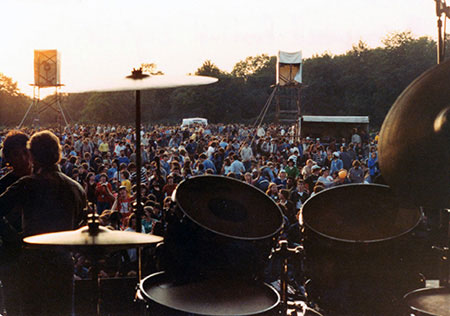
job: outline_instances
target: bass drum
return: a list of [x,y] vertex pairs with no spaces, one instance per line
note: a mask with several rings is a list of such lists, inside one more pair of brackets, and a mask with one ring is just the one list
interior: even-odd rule
[[188,281],[212,275],[229,276],[233,278],[261,279],[270,253],[283,224],[283,218],[281,210],[275,202],[263,192],[241,181],[228,177],[207,175],[195,177],[182,181],[175,190],[172,197],[176,204],[176,213],[168,217],[167,233],[165,237],[163,262],[164,270],[178,281]]
[[340,186],[321,192],[307,201],[301,209],[301,223],[304,231],[305,273],[308,280],[306,288],[308,298],[325,311],[331,311],[329,315],[397,315],[404,294],[414,289],[423,287],[423,281],[419,272],[420,266],[415,253],[420,244],[413,240],[411,233],[423,218],[420,209],[406,209],[399,207],[396,199],[389,187],[381,185],[352,184]]
[[405,296],[405,301],[408,306],[410,310],[408,315],[423,316],[450,316],[450,288],[439,287],[441,288],[429,288],[416,290],[409,293]]
[[227,278],[212,278],[185,283],[174,280],[167,274],[163,272],[159,272],[149,276],[142,280],[139,287],[138,297],[147,303],[148,316],[161,316],[165,315],[178,316],[184,316],[207,315],[216,316],[261,315],[277,315],[277,307],[280,301],[280,297],[276,290],[267,284],[258,282],[250,282],[242,280]]

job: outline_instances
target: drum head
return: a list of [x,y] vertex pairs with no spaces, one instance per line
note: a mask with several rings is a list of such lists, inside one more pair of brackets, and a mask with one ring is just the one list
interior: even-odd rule
[[182,181],[178,186],[175,192],[175,199],[180,209],[194,222],[204,228],[218,234],[232,238],[252,240],[268,238],[272,236],[281,230],[283,222],[282,212],[276,203],[262,191],[241,181],[228,177],[207,175],[195,177]]
[[212,279],[195,281],[188,283],[178,283],[172,280],[163,272],[159,272],[142,279],[140,286],[140,293],[150,302],[157,303],[173,310],[200,315],[219,315],[223,316],[234,315],[256,315],[264,313],[273,309],[278,305],[280,298],[278,293],[270,286],[266,284],[226,278],[220,279]]
[[421,313],[426,315],[441,316],[450,316],[450,289],[441,287],[442,288],[429,288],[416,290],[405,295],[405,300],[409,307],[413,310]]
[[303,224],[320,235],[333,239],[346,242],[361,242],[368,243],[391,239],[407,233],[417,226],[421,219],[421,210],[417,209],[408,209],[399,207],[395,196],[388,186],[371,184],[352,184],[339,186],[331,189],[325,190],[308,200],[302,207],[302,218]]

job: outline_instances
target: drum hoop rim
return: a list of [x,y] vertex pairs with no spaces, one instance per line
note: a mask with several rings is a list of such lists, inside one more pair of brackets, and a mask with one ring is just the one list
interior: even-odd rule
[[[281,231],[284,225],[284,218],[281,209],[278,204],[274,203],[280,215],[281,223],[277,230],[270,234],[264,236],[256,237],[246,237],[236,236],[217,231],[206,226],[200,223],[187,213],[181,205],[176,197],[176,191],[174,191],[175,202],[182,212],[186,216],[192,221],[196,224],[205,229],[216,234],[226,237],[238,240],[242,240],[255,241],[262,240],[273,237]],[[202,177],[214,178],[227,179],[231,181],[235,181],[241,184],[246,184],[239,180],[221,176],[219,175],[201,175],[199,176],[195,176],[190,178],[190,179],[195,178],[204,178]],[[252,187],[255,189],[261,193],[269,198],[263,191],[256,187]],[[186,180],[181,181],[179,185],[189,180],[189,179],[184,179]],[[176,189],[178,189],[178,185]]]
[[[183,310],[178,309],[156,301],[151,298],[146,292],[143,287],[144,282],[147,280],[157,276],[162,275],[166,273],[165,271],[160,271],[149,275],[140,281],[138,289],[139,290],[142,297],[143,297],[144,301],[149,300],[156,303],[168,308],[185,313],[189,313],[189,311]],[[273,309],[280,303],[281,297],[277,290],[271,285],[265,282],[261,282],[262,285],[270,289],[275,294],[276,298],[276,302],[272,305],[264,310],[258,311],[258,315],[269,311]],[[253,312],[252,313],[240,314],[236,316],[248,316],[255,315]],[[209,314],[196,314],[199,315],[203,315],[207,316]]]
[[325,193],[329,190],[333,190],[346,187],[356,187],[361,186],[370,187],[368,186],[390,189],[390,187],[386,185],[376,184],[345,184],[340,186],[327,189],[320,192],[308,201],[308,200],[302,205],[301,212],[302,216],[301,216],[303,223],[300,225],[305,226],[310,229],[314,232],[323,237],[336,241],[343,242],[351,244],[369,244],[392,240],[400,237],[410,232],[414,229],[419,225],[423,218],[423,213],[420,207],[417,208],[418,214],[419,214],[417,222],[407,230],[396,235],[385,238],[380,239],[364,240],[356,240],[346,239],[330,236],[317,230],[309,225],[308,223],[303,220],[303,211],[304,207],[308,204],[308,202],[315,198],[321,194]]
[[411,291],[404,295],[403,298],[405,302],[412,310],[423,313],[428,314],[430,314],[430,311],[428,311],[412,306],[407,302],[408,296],[417,294],[418,293],[430,292],[434,291],[437,292],[441,292],[439,291],[446,292],[444,291],[450,292],[450,288],[444,287],[437,287],[435,288],[422,288]]

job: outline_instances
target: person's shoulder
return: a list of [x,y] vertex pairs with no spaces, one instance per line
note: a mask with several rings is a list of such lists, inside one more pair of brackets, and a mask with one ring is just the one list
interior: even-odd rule
[[2,177],[0,179],[0,194],[7,190],[7,188],[13,185],[24,185],[30,183],[30,181],[32,181],[30,176],[25,176],[20,178],[16,176],[13,172],[9,172]]
[[5,189],[9,186],[15,182],[19,179],[13,172],[14,171],[10,171],[1,177],[0,178],[0,191],[1,193],[3,186]]
[[64,180],[64,182],[71,186],[75,187],[80,190],[83,191],[84,191],[80,183],[74,180],[62,172],[58,172],[59,176]]

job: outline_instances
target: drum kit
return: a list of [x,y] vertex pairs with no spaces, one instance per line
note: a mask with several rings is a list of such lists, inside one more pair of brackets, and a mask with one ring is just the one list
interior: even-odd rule
[[[316,303],[323,315],[450,315],[449,265],[448,260],[450,185],[450,104],[450,61],[446,61],[426,72],[412,83],[399,97],[386,117],[380,133],[379,162],[383,176],[389,185],[345,185],[323,191],[307,201],[301,210],[300,227],[303,237],[303,245],[294,249],[288,248],[286,241],[278,241],[283,229],[283,215],[277,204],[261,191],[243,182],[230,178],[210,175],[191,178],[180,183],[172,196],[176,211],[168,224],[161,257],[164,270],[140,279],[136,296],[148,307],[145,312],[151,315],[321,315],[309,306]],[[110,251],[160,243],[164,238],[139,233],[112,231],[99,225],[96,218],[92,215],[88,225],[76,230],[32,236],[23,240],[32,247],[60,247],[68,250],[82,252],[97,258]],[[422,207],[439,209],[446,226],[443,230],[445,244],[436,245],[442,252],[442,272],[439,288],[423,288],[424,283],[414,257],[414,232],[423,217]],[[169,80],[162,76],[146,77],[134,73],[131,81],[123,80],[114,86],[81,89],[77,92],[155,89],[213,83],[213,78],[197,78]],[[295,253],[301,252],[307,302],[288,302],[287,288],[288,270]],[[269,258],[274,251],[282,255],[281,294],[272,286],[264,282],[264,271]],[[137,93],[137,135],[140,135],[140,97]]]

